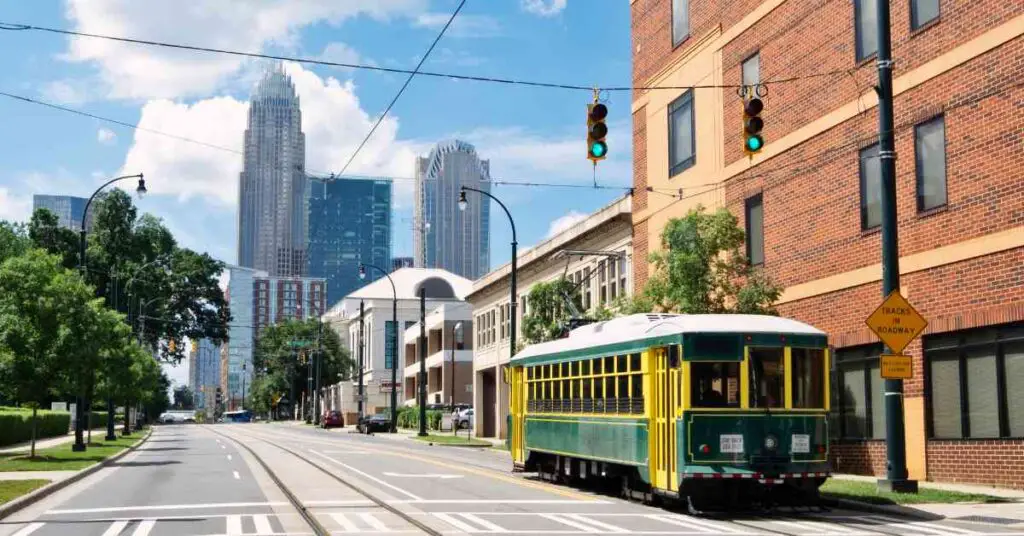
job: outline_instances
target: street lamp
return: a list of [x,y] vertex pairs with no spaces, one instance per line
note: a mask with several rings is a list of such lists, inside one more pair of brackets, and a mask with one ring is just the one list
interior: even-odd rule
[[397,291],[393,280],[388,272],[379,267],[372,264],[360,263],[358,272],[360,280],[365,280],[367,275],[366,270],[367,267],[375,269],[384,275],[389,281],[391,285],[393,293],[392,322],[393,326],[392,335],[392,351],[391,384],[391,418],[390,433],[397,433],[397,379],[398,357],[398,335],[397,308]]
[[456,333],[457,331],[461,337],[462,333],[462,323],[461,321],[452,326],[452,332],[451,361],[451,387],[450,410],[453,414],[455,410],[455,370],[456,364],[455,357],[455,353],[457,342]]
[[515,226],[514,221],[508,209],[499,199],[487,192],[466,186],[461,186],[458,204],[460,210],[465,211],[468,206],[468,201],[466,195],[466,191],[473,191],[485,196],[495,201],[505,212],[510,222],[512,233],[511,251],[510,298],[510,361],[516,352],[517,315],[517,243]]
[[[132,178],[138,178],[137,194],[141,197],[147,192],[143,173],[128,175],[116,177],[108,181],[95,190],[86,203],[81,220],[80,231],[80,245],[79,267],[81,271],[83,280],[87,280],[86,237],[86,224],[89,208],[95,197],[105,188],[115,182]],[[79,388],[76,404],[75,435],[75,441],[71,450],[77,452],[86,451],[86,446],[83,440],[84,397]]]

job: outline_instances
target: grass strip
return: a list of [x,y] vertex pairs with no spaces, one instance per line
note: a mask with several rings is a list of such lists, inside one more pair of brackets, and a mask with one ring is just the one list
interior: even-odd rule
[[412,436],[417,440],[444,445],[463,445],[487,447],[492,445],[489,442],[463,436],[440,435],[431,434],[423,437],[417,436]]
[[27,452],[8,453],[0,454],[0,472],[17,471],[40,471],[79,470],[99,462],[124,450],[133,444],[145,435],[145,431],[139,431],[127,436],[118,436],[117,440],[108,442],[98,438],[94,433],[94,440],[84,452],[72,452],[72,443],[63,444],[58,446],[37,450],[36,457],[30,458]]
[[875,483],[862,481],[839,479],[829,479],[820,489],[823,496],[838,499],[844,499],[873,504],[893,505],[933,503],[992,503],[1009,502],[1002,498],[982,494],[964,493],[920,486],[918,494],[903,493],[880,492]]
[[0,504],[8,502],[19,497],[27,494],[49,483],[49,480],[41,479],[33,479],[29,480],[10,480],[0,481]]

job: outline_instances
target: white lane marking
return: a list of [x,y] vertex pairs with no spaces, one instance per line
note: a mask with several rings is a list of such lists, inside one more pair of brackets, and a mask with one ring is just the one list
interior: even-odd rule
[[469,533],[481,532],[478,529],[468,524],[458,520],[452,515],[441,513],[433,513],[434,516],[458,530]]
[[226,534],[229,536],[243,535],[242,518],[240,515],[231,515],[226,517]]
[[462,517],[485,528],[490,532],[508,532],[508,530],[502,527],[471,513],[463,513]]
[[601,530],[593,526],[586,524],[580,522],[563,514],[539,514],[543,517],[551,520],[580,530],[586,533],[596,533],[601,532]]
[[666,523],[693,528],[701,528],[707,530],[711,534],[720,534],[724,533],[733,534],[752,534],[739,529],[703,520],[699,520],[693,517],[677,515],[648,515],[647,517],[659,520]]
[[27,536],[31,534],[40,528],[44,526],[44,523],[40,523],[32,523],[26,526],[15,533],[11,536]]
[[132,534],[132,536],[147,536],[152,530],[156,523],[156,521],[152,519],[146,519],[141,522],[136,529]]
[[368,525],[381,532],[385,532],[388,531],[388,527],[384,523],[379,520],[371,513],[358,513],[359,517]]
[[911,527],[927,534],[944,535],[952,534],[975,535],[980,533],[970,530],[952,526],[921,522],[909,522],[906,520],[880,515],[870,515],[862,517],[878,521],[890,526],[896,525],[900,527]]
[[669,515],[646,515],[645,517],[666,523],[675,525],[697,531],[696,534],[719,534],[720,532],[702,526],[689,523],[683,519],[679,518],[675,518]]
[[628,533],[632,531],[626,529],[602,522],[590,518],[586,518],[579,514],[565,514],[565,516],[578,522],[592,526],[598,529],[599,532],[606,533]]
[[349,465],[333,459],[312,449],[309,449],[310,452],[327,460],[333,463],[365,477],[384,486],[399,492],[408,497],[414,500],[422,500],[421,498],[400,488],[357,469]]
[[238,503],[220,503],[198,504],[161,505],[141,506],[130,506],[76,509],[50,510],[45,512],[45,515],[72,514],[112,512],[129,511],[164,510],[203,509],[221,508],[273,506],[279,506],[291,504],[286,502],[242,502]]
[[256,534],[261,535],[266,535],[273,534],[274,532],[268,516],[264,514],[252,515],[256,530]]
[[771,523],[799,531],[802,533],[815,534],[830,534],[859,535],[880,534],[875,532],[854,530],[823,522],[820,526],[810,521],[776,520],[770,520]]
[[330,513],[331,517],[342,527],[342,532],[358,532],[359,528],[343,513]]
[[[391,500],[388,504],[531,504],[564,505],[602,505],[611,504],[611,501],[593,500],[534,500],[480,499],[432,499],[402,500]],[[371,501],[365,500],[346,501],[334,500],[310,500],[303,503],[308,506],[334,506],[367,505],[376,504]]]
[[410,478],[429,478],[448,479],[463,478],[463,475],[451,474],[409,474],[403,473],[383,472],[384,475],[393,477]]
[[237,472],[239,471],[233,471],[233,478],[237,480],[240,480],[240,474]]
[[129,522],[127,521],[119,521],[111,524],[111,526],[104,532],[102,536],[118,536],[127,526]]

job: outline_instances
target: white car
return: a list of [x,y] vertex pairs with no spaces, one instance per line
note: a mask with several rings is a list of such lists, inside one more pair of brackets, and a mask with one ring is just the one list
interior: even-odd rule
[[472,407],[467,409],[459,410],[456,414],[455,422],[457,429],[468,428],[473,428],[473,421],[474,411]]

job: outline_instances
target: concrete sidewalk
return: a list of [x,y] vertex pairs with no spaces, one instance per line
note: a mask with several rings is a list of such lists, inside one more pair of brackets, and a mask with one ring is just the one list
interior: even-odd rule
[[53,481],[60,481],[70,477],[79,472],[75,470],[61,471],[4,471],[0,472],[0,481],[21,480],[30,480],[39,479]]
[[[65,435],[37,440],[36,445],[37,450],[56,446],[74,441],[74,430]],[[0,450],[0,454],[6,454],[22,452],[29,452],[32,443],[28,441],[4,447]],[[94,428],[92,431],[94,435],[98,432],[104,434],[106,433],[106,427]],[[120,434],[119,426],[115,431]],[[85,435],[88,436],[88,431],[85,431]]]

